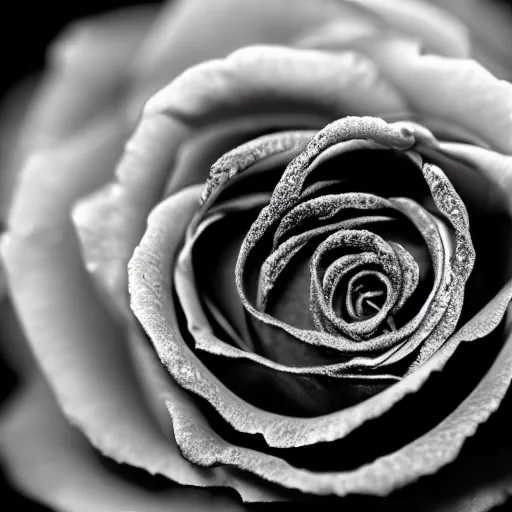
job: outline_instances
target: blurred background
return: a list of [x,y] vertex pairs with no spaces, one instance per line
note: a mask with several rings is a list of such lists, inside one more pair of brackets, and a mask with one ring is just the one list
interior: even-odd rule
[[[159,4],[162,0],[81,0],[60,4],[56,2],[40,2],[36,0],[12,1],[8,0],[0,4],[0,19],[4,21],[0,37],[2,52],[2,73],[0,73],[0,95],[6,91],[9,86],[18,80],[42,69],[47,45],[67,24],[82,17],[96,14],[124,6],[140,4]],[[512,0],[429,0],[434,4],[451,11],[461,18],[473,31],[476,42],[485,44],[504,58],[512,59],[512,47],[508,49],[501,43],[507,32],[512,35]]]
[[[0,41],[2,68],[0,75],[0,102],[4,103],[4,107],[9,107],[9,95],[20,83],[30,87],[30,83],[35,83],[44,66],[46,51],[49,44],[69,23],[81,18],[101,13],[113,9],[136,4],[159,4],[159,0],[75,0],[71,2],[41,2],[37,0],[25,0],[19,1],[7,0],[0,3],[0,19],[4,22],[0,34]],[[18,381],[15,369],[8,361],[5,344],[2,340],[4,332],[12,326],[12,313],[4,298],[0,303],[0,409],[15,389]],[[0,458],[0,502],[13,511],[41,512],[50,510],[26,499],[10,487],[1,468]],[[0,115],[6,115],[5,110],[1,108]],[[3,147],[0,143],[0,152]]]
[[43,69],[46,46],[63,28],[71,22],[85,16],[93,15],[124,6],[146,4],[159,4],[160,0],[78,0],[66,3],[50,2],[40,2],[36,0],[27,0],[19,2],[10,0],[1,3],[0,10],[0,18],[4,22],[0,37],[2,52],[2,72],[0,76],[0,92],[4,93],[10,85],[18,80]]
[[[159,4],[159,0],[78,0],[62,3],[33,0],[12,1],[4,0],[0,5],[0,19],[4,22],[0,34],[0,47],[2,51],[2,73],[0,73],[0,100],[5,99],[8,92],[14,84],[25,83],[36,83],[37,77],[43,69],[47,46],[65,26],[77,19],[125,6],[137,4]],[[432,0],[433,3],[453,12],[463,20],[473,32],[475,43],[487,49],[481,51],[493,53],[502,63],[508,62],[512,74],[512,0]],[[0,406],[6,402],[16,386],[17,378],[14,368],[8,364],[5,344],[1,343],[3,333],[13,326],[4,314],[0,326]],[[0,459],[0,503],[9,503],[9,510],[40,511],[49,510],[25,499],[10,488],[1,469]],[[7,311],[12,320],[12,314],[6,301],[0,298],[0,316]],[[511,38],[511,46],[507,49],[501,42],[505,36]],[[506,504],[502,510],[509,510]]]

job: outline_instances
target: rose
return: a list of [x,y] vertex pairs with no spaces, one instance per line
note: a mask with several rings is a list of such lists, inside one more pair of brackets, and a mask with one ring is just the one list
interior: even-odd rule
[[[264,131],[300,126],[317,128],[343,114],[393,114],[405,108],[404,97],[434,133],[465,140],[466,134],[452,131],[453,123],[474,133],[498,151],[446,144],[428,158],[441,158],[444,153],[478,169],[476,185],[457,178],[457,171],[468,172],[464,166],[445,170],[482,218],[508,219],[502,195],[506,191],[508,159],[498,152],[510,152],[507,111],[511,91],[473,64],[461,61],[418,56],[413,46],[381,35],[340,41],[340,31],[331,23],[329,30],[311,30],[300,45],[327,48],[356,48],[356,54],[266,47],[243,50],[225,60],[204,64],[184,74],[147,104],[142,120],[119,165],[120,182],[101,191],[74,208],[73,216],[80,235],[88,270],[93,274],[107,305],[100,305],[82,266],[75,237],[66,214],[76,201],[111,178],[104,170],[113,166],[122,137],[115,132],[116,122],[93,123],[73,140],[64,141],[31,159],[25,169],[3,247],[13,295],[27,334],[65,413],[100,450],[119,461],[160,473],[182,483],[197,485],[234,485],[246,500],[291,497],[285,490],[267,485],[229,467],[204,470],[180,458],[178,448],[154,426],[157,417],[164,432],[170,432],[170,418],[161,403],[166,399],[171,406],[177,441],[191,460],[199,456],[193,445],[205,448],[201,462],[216,462],[209,442],[218,443],[231,432],[213,416],[203,419],[210,407],[196,408],[189,394],[174,384],[154,358],[127,307],[125,266],[142,234],[147,213],[161,198],[177,148],[184,147],[167,188],[170,198],[156,209],[142,247],[155,235],[183,238],[178,222],[187,223],[182,202],[177,210],[173,227],[166,233],[158,217],[178,201],[190,200],[199,190],[182,187],[206,178],[205,170],[225,150]],[[452,460],[465,437],[498,406],[509,380],[505,348],[477,389],[446,419],[433,414],[428,421],[439,421],[439,427],[407,445],[423,447],[430,462],[421,461],[377,482],[373,479],[378,464],[400,460],[404,447],[370,465],[370,479],[362,480],[366,493],[386,492]],[[168,291],[151,265],[134,259],[134,280],[141,279],[159,294]],[[132,281],[135,308],[146,328],[152,297],[136,282]],[[503,477],[491,486],[474,485],[488,503],[503,499],[506,481]],[[234,112],[244,116],[191,138],[190,126],[204,126]],[[41,169],[62,169],[58,186],[53,173],[41,195]],[[198,363],[180,366],[182,385],[203,367]],[[482,398],[486,405],[476,418],[470,404],[483,390],[489,391]],[[376,403],[384,409],[390,405],[388,390],[361,404]],[[431,447],[436,434],[451,440],[446,451]],[[445,89],[423,90],[425,79],[443,81]],[[449,428],[463,412],[462,437]],[[450,489],[465,504],[471,493]],[[427,41],[437,42],[425,25],[419,25]],[[469,390],[465,383],[454,398],[462,401]],[[427,148],[430,143],[427,132],[416,126]],[[223,391],[218,402],[225,405],[231,398]],[[269,465],[262,476],[277,479]],[[460,82],[462,76],[473,79],[471,88]],[[349,487],[354,475],[339,476]],[[132,362],[126,355],[126,339],[134,357]],[[19,452],[8,451],[11,461],[19,460]],[[358,452],[349,451],[350,456],[366,455],[358,444]],[[64,501],[84,498],[64,493]],[[376,65],[388,78],[375,77]],[[157,247],[168,260],[175,254]],[[130,331],[118,337],[120,323]],[[199,207],[195,200],[189,204],[191,214]],[[308,486],[319,482],[318,478],[304,479]],[[249,458],[244,450],[240,461],[246,465]],[[190,429],[184,429],[192,414],[194,421]],[[416,427],[426,429],[423,415]],[[161,105],[174,116],[162,116]],[[321,488],[308,488],[309,493],[322,493]],[[230,446],[222,456],[238,452]],[[167,328],[167,322],[157,322],[156,327]],[[37,472],[30,484],[40,482]],[[443,407],[458,406],[447,400]],[[395,439],[403,443],[402,430]],[[287,108],[276,114],[276,105]],[[293,438],[288,434],[282,438],[286,443]],[[188,431],[193,443],[186,444]],[[151,329],[155,344],[160,341]],[[49,195],[54,186],[59,194]],[[275,460],[264,457],[262,463]]]
[[[113,369],[113,364],[112,367]],[[99,268],[99,267],[98,266],[98,268]],[[109,364],[109,366],[110,366],[110,365]]]
[[455,15],[465,23],[471,31],[471,35],[474,48],[473,55],[484,63],[489,70],[499,78],[511,80],[512,74],[512,61],[509,49],[512,44],[512,37],[510,29],[512,22],[512,5],[509,0],[456,0],[448,3],[437,0],[431,2],[445,8]]

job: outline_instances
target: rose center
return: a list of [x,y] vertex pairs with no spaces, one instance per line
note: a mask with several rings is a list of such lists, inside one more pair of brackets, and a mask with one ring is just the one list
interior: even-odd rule
[[347,313],[351,320],[356,321],[366,320],[372,317],[381,310],[387,295],[387,281],[379,272],[373,271],[368,272],[362,272],[357,274],[350,279],[347,287],[345,305]]

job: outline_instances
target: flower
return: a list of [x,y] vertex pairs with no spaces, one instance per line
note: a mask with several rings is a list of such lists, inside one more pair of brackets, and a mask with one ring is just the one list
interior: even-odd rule
[[[405,495],[415,507],[467,506],[476,499],[480,511],[502,501],[510,490],[509,445],[500,437],[499,450],[505,461],[465,487],[460,476],[446,489],[450,468],[473,467],[494,452],[469,441],[483,423],[497,436],[506,423],[493,424],[491,415],[503,404],[512,374],[508,313],[511,294],[509,258],[512,131],[512,88],[469,59],[466,33],[454,20],[423,3],[360,1],[301,1],[235,2],[217,1],[214,22],[205,28],[199,1],[184,2],[162,14],[133,63],[131,57],[148,25],[118,25],[131,44],[97,45],[104,59],[88,58],[78,69],[90,72],[92,85],[82,91],[57,79],[74,107],[55,119],[53,111],[67,96],[43,94],[29,148],[1,246],[12,297],[29,343],[60,408],[55,407],[40,375],[30,380],[17,410],[8,418],[2,447],[18,485],[45,502],[62,509],[158,508],[182,497],[176,489],[155,496],[106,471],[91,454],[91,446],[107,457],[185,485],[234,488],[245,502],[318,499],[329,495],[350,504],[349,494],[379,496],[396,504]],[[58,466],[47,466],[51,458],[34,439],[34,428],[59,455]],[[168,81],[145,105],[136,130],[125,145],[125,136],[145,99]],[[82,54],[69,46],[58,58],[75,62]],[[414,489],[429,490],[429,504],[418,503]],[[61,444],[68,435],[76,457]],[[98,496],[84,496],[85,480]],[[70,430],[58,409],[82,434]],[[112,76],[104,72],[115,63],[119,66]],[[189,41],[201,32],[201,46]]]
[[457,0],[447,3],[436,0],[432,0],[433,3],[447,9],[467,25],[471,32],[471,39],[474,47],[473,54],[479,61],[483,62],[488,69],[499,78],[510,81],[512,77],[512,61],[509,50],[512,44],[512,38],[510,27],[512,20],[512,5],[509,0]]

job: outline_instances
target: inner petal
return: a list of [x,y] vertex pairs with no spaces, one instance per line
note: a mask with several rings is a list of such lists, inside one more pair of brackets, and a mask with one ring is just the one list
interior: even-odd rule
[[[310,308],[317,328],[333,334],[342,334],[356,340],[367,338],[372,335],[385,320],[399,299],[402,288],[402,278],[400,266],[393,248],[377,235],[365,230],[341,230],[327,238],[316,250],[311,263],[311,273]],[[356,323],[350,322],[335,314],[330,305],[333,300],[328,300],[320,283],[321,265],[323,259],[331,252],[338,253],[341,249],[343,252],[356,251],[356,258],[360,258],[360,251],[374,253],[382,271],[362,270],[356,275],[361,277],[373,275],[371,276],[382,278],[387,290],[386,301],[382,308],[376,315]],[[334,283],[342,278],[343,273],[331,271],[329,275],[333,275]],[[348,282],[347,291],[347,297],[351,294],[354,283],[353,278]],[[338,270],[342,268],[340,263],[334,263]],[[342,260],[343,256],[336,261]]]
[[391,217],[381,216],[373,216],[375,217],[364,216],[314,228],[292,237],[278,247],[265,261],[262,266],[259,280],[257,306],[262,311],[265,309],[269,294],[280,275],[284,269],[290,262],[293,257],[310,241],[314,238],[342,229],[349,229],[361,227],[367,224],[391,220]]
[[[382,311],[390,295],[389,291],[391,287],[390,281],[386,276],[379,272],[375,271],[362,271],[354,276],[350,279],[347,287],[345,304],[347,312],[351,319],[355,321],[365,320],[374,316]],[[385,299],[384,305],[377,303],[371,299],[381,298],[383,295]]]

